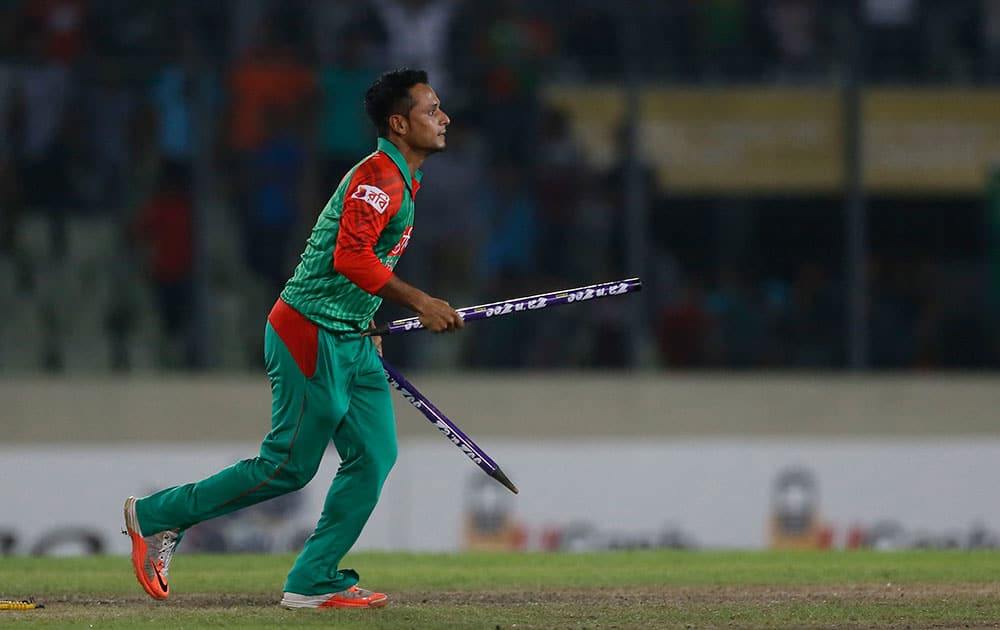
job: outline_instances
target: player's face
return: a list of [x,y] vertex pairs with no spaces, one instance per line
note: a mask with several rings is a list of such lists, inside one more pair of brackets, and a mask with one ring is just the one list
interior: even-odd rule
[[414,104],[407,117],[409,123],[406,138],[407,143],[414,149],[430,153],[442,151],[446,148],[446,130],[451,120],[440,107],[440,101],[432,88],[426,84],[417,84],[410,89],[410,94],[413,100]]

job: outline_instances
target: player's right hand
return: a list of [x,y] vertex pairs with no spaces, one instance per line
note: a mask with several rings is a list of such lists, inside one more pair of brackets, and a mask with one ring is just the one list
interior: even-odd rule
[[422,306],[418,314],[418,319],[425,328],[434,332],[451,332],[460,329],[464,326],[464,321],[459,313],[447,302],[430,296]]

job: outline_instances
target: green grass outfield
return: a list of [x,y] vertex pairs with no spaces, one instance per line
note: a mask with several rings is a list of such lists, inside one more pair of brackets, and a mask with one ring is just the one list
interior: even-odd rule
[[740,627],[769,628],[1000,628],[1000,552],[923,551],[909,552],[832,551],[816,552],[637,551],[589,553],[464,553],[451,554],[353,553],[344,564],[362,572],[362,585],[389,593],[389,607],[373,610],[284,610],[276,604],[293,555],[176,555],[171,568],[171,598],[163,603],[147,599],[136,582],[125,556],[45,559],[0,557],[0,599],[33,597],[46,608],[32,611],[0,611],[0,626],[59,628],[181,628],[329,626],[348,630],[411,629],[517,629],[598,628],[639,629]]

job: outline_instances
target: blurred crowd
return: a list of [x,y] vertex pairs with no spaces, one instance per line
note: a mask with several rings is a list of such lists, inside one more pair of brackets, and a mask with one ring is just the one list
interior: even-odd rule
[[[775,200],[675,199],[629,158],[625,125],[610,169],[588,167],[565,113],[546,104],[542,89],[549,83],[620,82],[627,62],[645,83],[829,84],[844,77],[846,50],[857,44],[865,82],[988,84],[1000,80],[1000,0],[633,0],[618,4],[585,0],[225,0],[212,1],[25,0],[0,3],[0,295],[0,371],[88,371],[175,368],[258,369],[263,318],[293,267],[315,217],[348,168],[374,148],[374,135],[361,106],[364,89],[384,69],[407,66],[426,69],[452,120],[448,151],[427,161],[411,250],[397,269],[401,276],[458,306],[635,275],[623,215],[630,169],[636,169],[649,219],[641,270],[648,287],[641,300],[613,300],[504,321],[452,345],[399,339],[400,363],[429,367],[843,367],[847,360],[842,226],[827,202],[799,200],[793,217]],[[987,367],[1000,362],[987,312],[986,252],[981,238],[957,235],[951,249],[922,252],[892,246],[870,255],[871,358],[874,367]],[[748,256],[706,255],[709,251],[752,252]],[[770,227],[740,230],[747,221]],[[775,248],[782,256],[752,255]],[[387,306],[385,317],[406,316]]]

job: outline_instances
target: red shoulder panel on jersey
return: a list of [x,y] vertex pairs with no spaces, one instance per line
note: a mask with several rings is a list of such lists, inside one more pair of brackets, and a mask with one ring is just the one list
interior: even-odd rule
[[389,156],[383,153],[376,153],[357,168],[350,181],[345,194],[340,224],[332,261],[334,269],[368,292],[374,294],[381,289],[394,273],[384,266],[374,253],[374,249],[385,227],[401,207],[405,190],[405,183],[398,169]]

